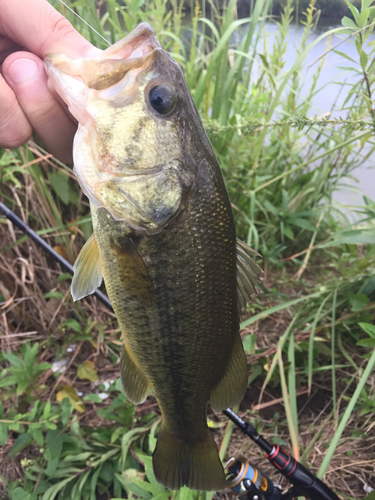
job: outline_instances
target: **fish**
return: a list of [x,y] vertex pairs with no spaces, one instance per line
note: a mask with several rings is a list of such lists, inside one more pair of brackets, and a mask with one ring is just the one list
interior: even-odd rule
[[44,61],[50,82],[79,123],[73,147],[75,176],[90,202],[94,232],[82,249],[75,263],[71,292],[75,301],[94,292],[103,280],[122,332],[120,368],[125,396],[135,404],[143,403],[152,389],[162,415],[162,422],[153,456],[154,473],[159,482],[174,490],[187,486],[192,489],[213,491],[225,488],[225,476],[213,436],[207,425],[207,404],[219,411],[241,402],[247,387],[247,363],[239,331],[240,312],[255,291],[260,269],[254,258],[255,252],[237,238],[231,204],[220,168],[179,65],[161,46],[152,27],[147,23],[142,23],[124,38],[108,48],[94,59],[72,59],[63,54],[48,54]]

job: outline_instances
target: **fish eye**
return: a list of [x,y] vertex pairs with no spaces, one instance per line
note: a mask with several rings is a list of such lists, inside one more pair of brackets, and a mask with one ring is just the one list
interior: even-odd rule
[[149,101],[151,105],[159,114],[164,115],[168,113],[173,110],[175,103],[175,97],[170,88],[166,86],[160,85],[161,86],[156,86],[151,89],[149,93]]

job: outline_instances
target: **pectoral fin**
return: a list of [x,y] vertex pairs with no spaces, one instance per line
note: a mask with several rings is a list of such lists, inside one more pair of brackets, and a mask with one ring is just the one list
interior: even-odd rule
[[148,269],[145,262],[130,238],[124,236],[118,246],[114,240],[110,240],[111,246],[117,262],[118,275],[121,283],[127,295],[128,300],[137,302],[145,307],[152,307],[155,300],[155,293],[153,284],[149,275]]
[[222,378],[211,392],[210,401],[211,406],[216,410],[222,410],[235,405],[241,401],[245,393],[247,386],[247,363],[240,335],[237,333],[235,344],[229,362]]
[[120,369],[123,386],[125,394],[129,400],[135,404],[140,404],[144,402],[147,397],[149,388],[149,384],[144,374],[141,369],[137,364],[130,350],[123,343],[120,361]]
[[258,264],[254,261],[252,256],[255,255],[259,256],[259,254],[244,243],[241,240],[237,239],[237,273],[238,295],[238,301],[240,309],[244,308],[247,302],[251,301],[251,295],[256,293],[255,285],[260,282],[258,277],[262,270]]
[[94,234],[92,234],[81,250],[74,265],[74,274],[71,287],[71,292],[74,302],[84,297],[93,293],[102,283],[102,267],[97,242]]

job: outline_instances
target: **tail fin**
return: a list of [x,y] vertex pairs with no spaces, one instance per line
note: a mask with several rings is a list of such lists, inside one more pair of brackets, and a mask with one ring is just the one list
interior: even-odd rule
[[200,490],[213,491],[219,490],[225,488],[225,477],[224,472],[212,434],[207,427],[207,436],[205,440],[197,443],[185,443],[178,439],[166,428],[162,429],[159,434],[157,444],[153,456],[153,464],[155,476],[158,481],[164,485],[172,489],[177,490],[185,485],[192,489]]

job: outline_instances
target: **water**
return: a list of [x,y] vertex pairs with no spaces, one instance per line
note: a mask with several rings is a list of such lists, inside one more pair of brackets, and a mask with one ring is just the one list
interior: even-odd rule
[[[332,117],[345,117],[348,111],[338,111],[343,107],[347,94],[346,87],[341,86],[344,81],[353,84],[361,78],[353,72],[345,71],[337,67],[361,67],[330,50],[326,56],[323,68],[319,77],[317,87],[322,89],[312,100],[309,116],[322,115],[331,111],[333,107]],[[364,205],[363,194],[374,200],[374,189],[375,159],[374,155],[353,171],[354,177],[358,178],[358,183],[350,179],[343,179],[344,187],[335,193],[334,197],[335,201],[348,205]],[[320,61],[314,62],[327,51],[327,37],[316,44],[310,51],[306,59],[302,77],[306,82],[317,71]],[[284,58],[286,62],[283,71],[290,69],[296,61],[297,48],[300,44],[303,32],[303,26],[294,26],[290,29],[287,49]],[[351,38],[343,42],[336,48],[356,61],[360,60],[354,44],[354,40]],[[340,27],[340,25],[325,19],[324,25],[319,25],[309,38],[306,45],[308,45],[321,35],[329,30]],[[272,47],[274,38],[278,28],[275,23],[266,23],[267,40],[268,46]],[[333,35],[330,46],[331,48],[348,36],[347,35]],[[301,99],[307,96],[310,85],[306,85],[302,92]],[[375,40],[374,35],[369,40]]]

